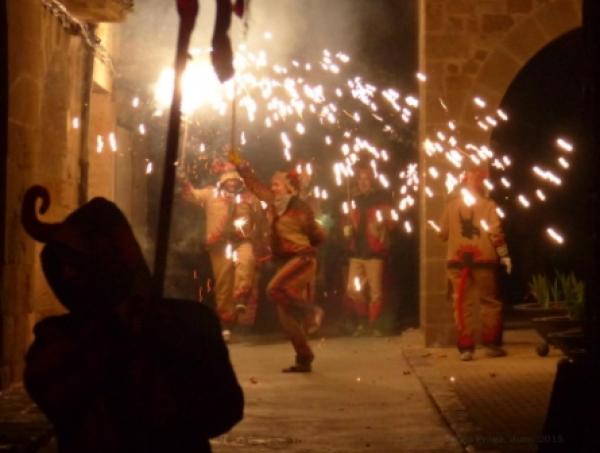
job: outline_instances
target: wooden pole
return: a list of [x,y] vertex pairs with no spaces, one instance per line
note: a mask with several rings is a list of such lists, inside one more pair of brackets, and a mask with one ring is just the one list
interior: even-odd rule
[[176,170],[175,166],[179,144],[179,138],[181,119],[181,80],[187,63],[189,43],[198,12],[198,0],[177,0],[177,8],[180,19],[175,64],[175,76],[173,96],[169,118],[166,151],[164,166],[163,183],[160,200],[159,210],[157,239],[154,264],[154,282],[155,295],[160,298],[163,294],[166,269],[169,238]]

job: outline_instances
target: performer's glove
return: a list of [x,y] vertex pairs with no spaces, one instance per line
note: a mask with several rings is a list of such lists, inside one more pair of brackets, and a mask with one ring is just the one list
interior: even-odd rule
[[230,148],[227,155],[228,159],[228,161],[237,167],[241,165],[242,161],[241,155],[240,155],[239,151],[233,148]]
[[504,266],[507,274],[511,274],[512,268],[512,262],[510,257],[509,256],[505,256],[499,259],[502,266]]

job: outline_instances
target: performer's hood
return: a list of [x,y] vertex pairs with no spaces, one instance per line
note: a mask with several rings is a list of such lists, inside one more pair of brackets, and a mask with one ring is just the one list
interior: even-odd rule
[[21,220],[26,231],[35,239],[46,244],[41,255],[43,271],[54,293],[64,306],[74,312],[87,312],[105,309],[132,295],[146,293],[150,285],[150,272],[144,260],[141,250],[125,217],[115,204],[103,198],[95,198],[69,214],[64,221],[57,223],[44,223],[36,217],[36,203],[39,197],[43,202],[38,212],[44,214],[50,205],[50,196],[43,186],[33,186],[26,192],[23,203]]

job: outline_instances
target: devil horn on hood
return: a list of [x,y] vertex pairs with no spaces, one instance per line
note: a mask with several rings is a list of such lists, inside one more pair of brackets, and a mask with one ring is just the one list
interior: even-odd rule
[[25,193],[22,205],[21,216],[21,221],[24,228],[28,234],[38,241],[43,242],[47,242],[52,238],[53,234],[59,226],[59,224],[51,223],[43,223],[38,219],[36,211],[36,204],[38,199],[42,199],[42,203],[39,209],[39,213],[43,214],[48,210],[50,203],[50,196],[46,188],[40,185],[36,185],[29,188]]

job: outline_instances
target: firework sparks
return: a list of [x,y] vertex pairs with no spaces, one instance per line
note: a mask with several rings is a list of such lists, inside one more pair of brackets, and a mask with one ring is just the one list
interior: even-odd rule
[[564,243],[564,239],[562,235],[557,232],[554,228],[550,227],[546,229],[546,231],[548,235],[552,240],[558,244],[562,245]]
[[[468,163],[490,165],[503,174],[483,180],[486,190],[491,191],[498,185],[507,200],[514,199],[523,207],[529,208],[534,200],[547,201],[541,189],[522,187],[523,181],[515,181],[514,190],[508,176],[514,161],[508,156],[497,156],[489,146],[477,143],[461,143],[459,125],[454,121],[443,98],[438,100],[449,116],[440,130],[435,131],[420,144],[427,158],[425,169],[419,169],[416,163],[407,165],[393,181],[388,175],[390,156],[397,154],[397,148],[386,147],[364,132],[373,130],[372,125],[386,137],[397,134],[403,122],[409,122],[421,104],[419,99],[394,88],[381,89],[358,75],[344,77],[345,66],[351,59],[347,54],[324,49],[318,61],[304,62],[297,59],[283,64],[271,63],[265,50],[253,52],[243,45],[236,53],[236,70],[235,83],[218,84],[207,58],[208,52],[196,51],[182,80],[184,94],[182,112],[189,117],[201,108],[212,108],[224,118],[234,99],[239,95],[238,105],[246,114],[248,122],[254,122],[280,136],[280,158],[291,163],[295,157],[304,159],[304,147],[308,137],[323,140],[329,152],[339,154],[338,161],[332,164],[332,185],[348,190],[348,197],[340,206],[346,215],[354,208],[354,202],[349,200],[351,178],[355,175],[355,165],[367,157],[374,176],[384,190],[401,195],[396,206],[403,214],[415,206],[415,197],[422,180],[440,180],[423,187],[426,198],[434,198],[443,180],[447,193],[453,192],[460,184],[459,175]],[[472,124],[488,131],[509,120],[508,114],[500,109],[493,110],[482,97],[476,96],[471,99],[478,112]],[[170,103],[173,83],[172,70],[163,70],[155,85],[155,101],[158,113]],[[564,184],[556,170],[534,165],[534,176],[556,186]],[[257,138],[248,129],[240,134],[240,144],[252,146]],[[573,152],[574,146],[564,138],[556,138],[556,147],[567,153]],[[568,170],[571,164],[564,156],[557,156],[557,170]],[[313,193],[316,199],[328,199],[328,191],[322,187],[313,187]],[[460,193],[466,205],[472,205],[477,199],[462,187]],[[310,164],[301,164],[299,173],[314,174]],[[417,72],[416,77],[420,83],[428,82],[425,74]],[[392,210],[389,217],[397,223],[400,219],[397,211]],[[101,152],[105,144],[99,135],[96,151]],[[516,190],[532,194],[532,202],[523,194],[511,195]],[[406,219],[403,230],[412,233],[412,225]],[[388,214],[378,211],[377,220],[381,223]],[[138,129],[142,136],[147,132],[141,123]],[[272,39],[272,33],[266,32],[263,37],[268,41]],[[138,97],[134,99],[133,108],[142,104]],[[504,212],[499,208],[498,216],[504,219]],[[515,155],[514,167],[518,168],[519,162]],[[109,135],[109,146],[114,150],[113,143]]]
[[569,153],[573,152],[574,148],[572,144],[562,138],[558,138],[556,141],[557,146],[561,149]]

